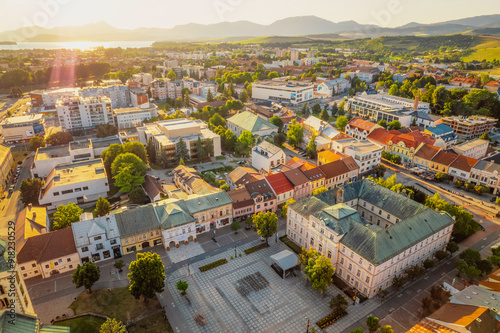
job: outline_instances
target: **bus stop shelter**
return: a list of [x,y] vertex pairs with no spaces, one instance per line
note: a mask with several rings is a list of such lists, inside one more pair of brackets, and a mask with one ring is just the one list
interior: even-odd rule
[[281,272],[282,277],[284,280],[288,273],[292,272],[298,265],[298,257],[292,252],[288,250],[284,250],[280,252],[271,256],[270,257],[273,262],[272,266],[277,272],[277,273]]

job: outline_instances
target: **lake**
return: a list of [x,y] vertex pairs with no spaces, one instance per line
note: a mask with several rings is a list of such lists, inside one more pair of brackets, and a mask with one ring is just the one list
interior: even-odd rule
[[74,49],[87,50],[98,47],[111,48],[121,47],[124,48],[136,48],[151,47],[153,41],[118,41],[102,42],[80,41],[73,42],[18,42],[17,45],[0,45],[0,50],[22,50],[27,49],[31,50],[36,49],[44,49],[48,50],[55,49]]

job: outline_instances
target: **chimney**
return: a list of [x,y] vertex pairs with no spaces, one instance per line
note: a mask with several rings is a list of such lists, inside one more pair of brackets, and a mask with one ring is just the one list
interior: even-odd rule
[[33,212],[32,219],[35,219],[36,217],[36,212]]
[[341,188],[337,190],[337,204],[345,202],[344,201],[344,192],[343,188]]
[[30,202],[28,205],[28,210],[31,211],[32,205]]
[[416,96],[414,102],[413,110],[416,111],[418,110],[419,101],[420,97],[420,94]]

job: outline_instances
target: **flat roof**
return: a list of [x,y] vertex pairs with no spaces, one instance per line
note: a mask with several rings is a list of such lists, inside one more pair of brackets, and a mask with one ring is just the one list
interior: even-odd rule
[[101,159],[95,159],[91,160],[77,162],[57,165],[54,169],[54,186],[58,186],[68,184],[76,183],[80,183],[92,180],[99,179],[107,179],[106,173]]
[[5,119],[4,124],[3,122],[4,125],[15,124],[27,123],[37,121],[41,119],[42,119],[43,115],[41,114],[34,114],[32,115],[22,116],[16,117],[12,117]]
[[55,146],[50,146],[46,147],[38,148],[35,156],[35,161],[61,157],[68,156],[69,156],[69,144],[65,144],[67,145]]

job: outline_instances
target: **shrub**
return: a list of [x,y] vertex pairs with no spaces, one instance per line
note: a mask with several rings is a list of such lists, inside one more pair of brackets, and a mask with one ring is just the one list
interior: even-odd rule
[[239,257],[243,256],[241,255],[243,254],[239,253]]
[[230,258],[231,260],[234,259],[232,255]]
[[327,316],[320,320],[316,323],[320,328],[325,328],[330,325],[332,324],[342,317],[348,314],[346,313],[348,312],[342,311],[338,312],[335,312]]
[[433,267],[434,267],[435,264],[433,260],[431,259],[426,259],[423,263],[423,265],[425,269],[429,269]]
[[227,259],[221,259],[216,261],[200,267],[201,268],[199,268],[201,272],[205,272],[206,271],[224,264],[227,263]]
[[258,245],[245,250],[244,251],[247,255],[255,252],[264,248],[266,248],[270,246],[266,243],[263,243]]
[[447,257],[448,255],[448,253],[444,251],[440,250],[439,250],[434,253],[434,257],[439,261],[440,261]]

